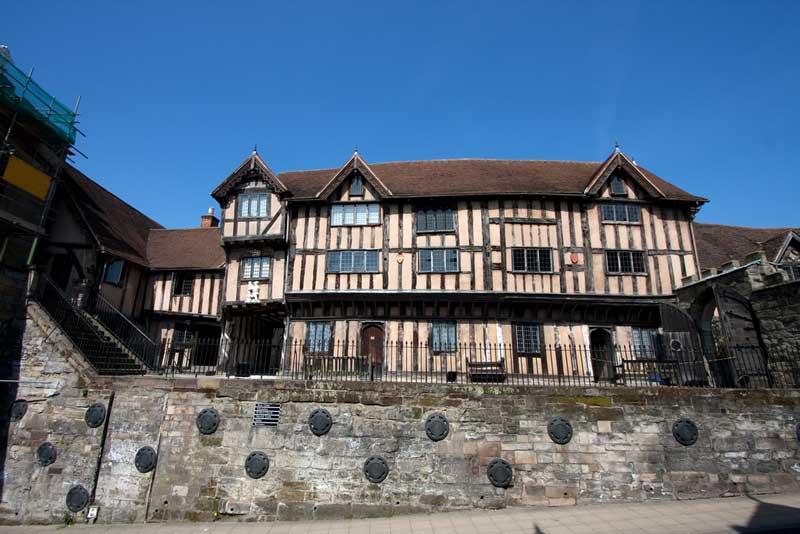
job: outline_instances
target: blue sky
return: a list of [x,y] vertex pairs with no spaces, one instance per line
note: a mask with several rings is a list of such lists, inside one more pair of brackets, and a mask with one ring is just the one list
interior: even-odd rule
[[142,0],[137,2],[15,2],[4,5],[0,36],[23,71],[35,67],[34,79],[70,106],[81,95],[81,129],[88,135],[76,145],[89,159],[77,158],[78,168],[167,227],[192,227],[213,202],[208,193],[248,155],[254,143],[274,171],[336,167],[345,161],[357,144],[367,162],[470,157],[525,159],[603,160],[611,152],[615,138],[638,163],[689,191],[713,200],[699,214],[699,221],[760,226],[798,226],[800,53],[796,31],[800,16],[800,2],[374,2],[187,2]]

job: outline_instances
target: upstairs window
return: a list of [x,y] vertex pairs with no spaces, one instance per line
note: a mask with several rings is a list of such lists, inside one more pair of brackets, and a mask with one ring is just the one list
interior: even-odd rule
[[260,194],[243,194],[238,196],[239,214],[239,218],[259,218],[268,216],[269,200],[269,196],[265,193]]
[[437,249],[420,249],[418,253],[419,255],[419,272],[424,273],[438,273],[459,272],[458,253],[458,249],[450,248],[439,248]]
[[610,185],[611,195],[614,196],[627,197],[628,193],[624,181],[618,176],[613,176],[610,180]]
[[431,347],[434,353],[453,352],[457,351],[457,326],[456,322],[448,321],[435,321],[431,323]]
[[337,204],[332,206],[331,211],[331,226],[351,226],[374,225],[379,224],[380,214],[379,204],[375,203],[360,203],[356,204]]
[[361,176],[356,174],[351,178],[350,187],[350,196],[363,196],[364,192],[363,183]]
[[455,230],[454,221],[454,213],[452,209],[420,209],[417,213],[417,225],[416,229],[418,234],[419,233],[451,232]]
[[309,322],[307,325],[306,340],[307,344],[306,347],[308,352],[313,353],[329,353],[331,348],[331,341],[332,331],[330,322]]
[[193,273],[178,271],[180,272],[173,273],[173,295],[180,296],[189,296],[192,294],[194,279]]
[[242,279],[247,280],[268,279],[270,275],[271,262],[271,258],[267,256],[262,256],[258,257],[248,257],[242,258]]
[[111,260],[105,264],[105,269],[103,278],[103,282],[116,285],[121,284],[124,268],[124,260]]
[[606,250],[606,265],[608,274],[646,274],[646,270],[643,251]]
[[540,326],[538,323],[520,323],[514,325],[514,332],[515,354],[522,355],[539,355],[541,351]]
[[512,248],[512,272],[543,273],[553,272],[552,253],[550,248]]
[[326,269],[328,273],[374,273],[378,272],[378,258],[379,252],[376,250],[348,250],[346,251],[332,251],[327,253],[326,262]]
[[639,223],[641,219],[640,214],[640,206],[634,203],[616,202],[607,202],[602,204],[602,214],[603,222],[616,222]]

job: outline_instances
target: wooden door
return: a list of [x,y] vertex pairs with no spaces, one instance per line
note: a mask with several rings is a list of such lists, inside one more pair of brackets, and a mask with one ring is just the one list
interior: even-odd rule
[[362,353],[370,364],[373,369],[379,370],[383,367],[384,357],[384,332],[382,327],[378,325],[367,325],[362,330],[361,339]]
[[724,343],[720,360],[725,361],[727,373],[720,377],[723,387],[746,386],[754,387],[771,385],[771,378],[767,372],[766,357],[758,323],[748,300],[730,287],[714,285],[713,289]]

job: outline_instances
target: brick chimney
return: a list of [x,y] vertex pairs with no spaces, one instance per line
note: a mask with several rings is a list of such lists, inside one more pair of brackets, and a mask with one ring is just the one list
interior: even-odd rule
[[205,215],[201,216],[200,228],[207,228],[218,227],[220,222],[218,218],[214,214],[214,208],[210,207]]

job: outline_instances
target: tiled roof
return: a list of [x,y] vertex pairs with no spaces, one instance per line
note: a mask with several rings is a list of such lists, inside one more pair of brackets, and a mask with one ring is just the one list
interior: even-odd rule
[[220,242],[220,230],[217,226],[212,228],[166,229],[154,229],[150,231],[147,247],[148,266],[153,269],[193,269],[212,270],[221,269],[225,261],[225,254]]
[[762,250],[766,252],[768,260],[774,261],[789,232],[794,231],[800,231],[800,229],[787,227],[781,228],[761,228],[698,223],[694,223],[694,232],[698,257],[702,268],[718,268],[723,264],[731,260],[743,261],[747,255],[758,250]]

